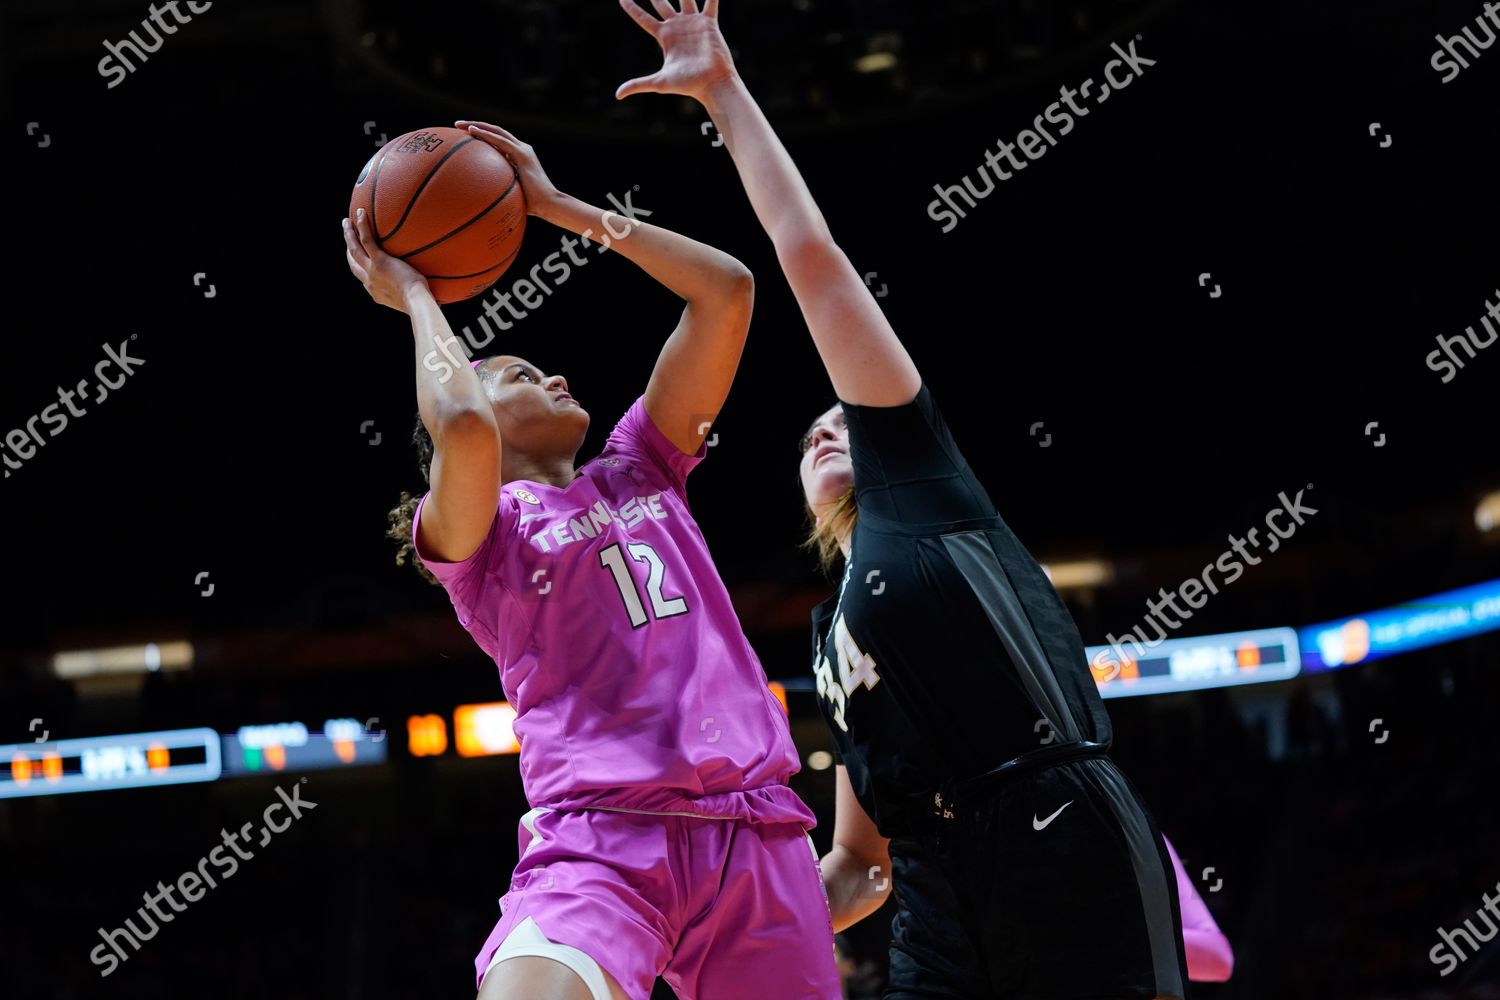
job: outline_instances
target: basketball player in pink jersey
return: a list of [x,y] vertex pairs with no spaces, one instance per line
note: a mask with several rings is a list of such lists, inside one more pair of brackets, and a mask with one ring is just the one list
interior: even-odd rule
[[514,163],[532,215],[586,238],[615,233],[611,247],[687,302],[677,327],[666,339],[644,392],[615,425],[598,457],[574,466],[591,418],[564,378],[508,354],[469,365],[421,274],[380,250],[363,215],[345,231],[349,267],[376,301],[406,313],[412,321],[426,496],[393,512],[393,530],[448,592],[460,622],[497,664],[505,697],[515,709],[521,773],[531,810],[519,821],[519,859],[496,926],[475,960],[480,1000],[647,1000],[658,974],[685,1000],[839,998],[829,907],[809,836],[815,817],[786,784],[799,765],[786,716],[740,626],[687,502],[686,478],[706,453],[705,430],[725,400],[741,357],[752,309],[752,276],[736,259],[691,239],[593,207],[556,191],[529,146],[492,124],[458,122]]

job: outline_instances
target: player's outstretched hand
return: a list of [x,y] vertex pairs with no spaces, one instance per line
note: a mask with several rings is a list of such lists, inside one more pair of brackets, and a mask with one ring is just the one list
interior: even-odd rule
[[639,93],[678,94],[703,101],[712,87],[734,77],[736,71],[731,54],[719,28],[718,17],[719,0],[707,0],[702,11],[698,9],[697,0],[680,0],[681,11],[674,10],[669,0],[649,0],[661,20],[643,10],[635,0],[618,0],[626,13],[660,44],[663,52],[663,66],[656,74],[627,81],[617,89],[617,100]]
[[351,271],[361,282],[372,298],[378,303],[409,314],[412,293],[419,290],[430,293],[426,278],[407,262],[383,252],[373,234],[365,212],[362,207],[356,214],[356,223],[352,226],[346,217],[343,221],[343,230],[346,246],[346,257]]

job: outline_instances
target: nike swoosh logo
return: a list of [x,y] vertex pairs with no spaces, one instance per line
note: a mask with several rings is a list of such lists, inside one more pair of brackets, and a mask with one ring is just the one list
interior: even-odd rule
[[1041,831],[1051,824],[1073,800],[1070,800],[1044,820],[1038,820],[1034,814],[1033,821],[1033,826],[1035,831]]

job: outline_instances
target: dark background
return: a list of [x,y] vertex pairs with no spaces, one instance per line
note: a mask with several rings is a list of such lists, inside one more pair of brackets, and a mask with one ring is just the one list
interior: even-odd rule
[[[756,324],[713,451],[692,480],[693,507],[769,676],[807,688],[806,611],[832,588],[803,553],[795,441],[833,396],[778,265],[700,108],[670,96],[612,100],[617,84],[658,67],[655,45],[609,2],[213,4],[112,90],[95,65],[149,13],[143,3],[22,0],[0,9],[0,77],[9,232],[1,431],[22,425],[126,338],[145,367],[0,485],[10,558],[0,663],[0,742],[27,742],[29,719],[44,717],[54,737],[378,715],[394,732],[408,715],[501,698],[493,667],[461,632],[442,593],[393,563],[384,512],[420,481],[407,440],[415,409],[406,320],[371,303],[345,266],[335,223],[377,138],[467,117],[495,120],[534,145],[558,186],[595,204],[630,190],[653,221],[726,249],[758,275]],[[1087,643],[1136,625],[1158,587],[1173,587],[1298,488],[1319,513],[1281,550],[1209,602],[1185,633],[1309,624],[1496,577],[1500,545],[1475,529],[1473,505],[1500,484],[1496,428],[1500,351],[1482,353],[1447,385],[1423,362],[1439,335],[1460,335],[1499,293],[1495,192],[1499,53],[1487,53],[1449,85],[1429,66],[1435,36],[1474,25],[1481,3],[1029,3],[724,0],[724,34],[856,266],[868,272],[974,467],[1027,547],[1043,561],[1102,557],[1118,568],[1113,584],[1067,595]],[[1224,883],[1208,902],[1237,951],[1234,979],[1194,993],[1208,998],[1500,996],[1495,947],[1442,980],[1426,951],[1500,882],[1493,729],[1500,710],[1500,638],[1491,635],[1326,676],[1258,688],[1112,701],[1119,758],[1195,874],[1212,864]],[[86,954],[156,884],[194,865],[228,827],[258,816],[283,778],[0,802],[0,991],[19,996],[464,996],[515,858],[514,822],[525,808],[514,758],[411,760],[396,731],[388,766],[311,774],[304,792],[321,807],[102,982]],[[593,416],[586,458],[643,386],[680,305],[623,259],[606,254],[576,273],[494,350],[520,354],[567,379]],[[1138,34],[1137,52],[1157,62],[945,234],[925,213],[934,187],[973,177],[987,147],[1016,133]],[[112,697],[92,697],[50,677],[51,651],[189,637],[198,662]],[[796,787],[820,813],[819,849],[832,831],[832,771],[803,771]],[[879,966],[890,914],[884,910],[847,936],[850,957]],[[803,754],[828,744],[809,692],[794,689],[790,708]],[[504,286],[558,247],[560,232],[536,222]],[[893,50],[895,70],[857,73],[855,57]],[[456,330],[481,314],[477,299],[445,310]],[[1270,713],[1285,725],[1285,746],[1252,718]],[[1373,746],[1366,725],[1379,716],[1393,736]]]

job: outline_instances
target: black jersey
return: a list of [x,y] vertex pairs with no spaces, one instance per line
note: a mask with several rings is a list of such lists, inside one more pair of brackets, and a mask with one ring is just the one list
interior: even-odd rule
[[843,404],[859,514],[840,591],[814,609],[813,654],[819,701],[860,802],[885,837],[908,832],[912,810],[932,809],[932,791],[947,780],[975,776],[1055,743],[1086,741],[1109,744],[1111,725],[1087,664],[1079,631],[1051,582],[1011,531],[962,456],[924,383],[912,403],[894,408]]

